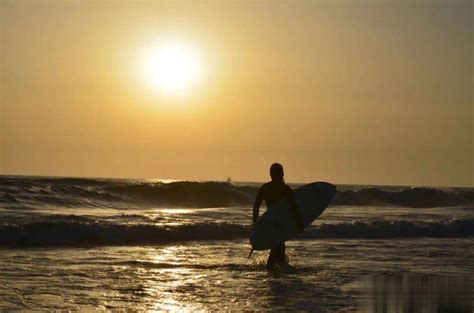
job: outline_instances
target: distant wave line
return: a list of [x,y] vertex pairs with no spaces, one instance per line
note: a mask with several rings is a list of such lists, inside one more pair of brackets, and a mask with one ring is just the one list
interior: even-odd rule
[[[91,207],[126,209],[163,206],[174,207],[217,207],[248,206],[252,204],[259,186],[234,184],[229,182],[208,182],[180,181],[167,183],[152,181],[91,179],[77,178],[22,178],[0,177],[0,207],[21,208],[62,207],[62,208]],[[376,206],[435,207],[466,205],[474,204],[474,189],[464,188],[429,188],[425,187],[395,188],[370,187],[346,189],[348,187],[338,190],[331,205]]]

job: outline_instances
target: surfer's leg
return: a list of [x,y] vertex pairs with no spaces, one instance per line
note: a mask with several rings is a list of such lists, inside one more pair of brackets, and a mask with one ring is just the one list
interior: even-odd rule
[[287,261],[286,263],[285,247],[285,243],[283,243],[275,248],[277,248],[277,260],[276,262],[281,266],[282,266],[286,265]]
[[274,269],[274,268],[276,264],[278,259],[277,257],[278,255],[276,247],[273,247],[270,251],[270,253],[267,261],[266,268],[270,270]]
[[271,248],[269,256],[267,262],[267,266],[266,264],[267,269],[273,269],[277,264],[282,265],[285,263],[285,243],[278,245]]
[[269,257],[267,263],[267,269],[273,269],[277,263],[278,265],[283,266],[287,263],[286,260],[285,249],[285,245],[283,242],[282,244],[275,246],[271,249]]
[[275,253],[275,249],[273,248],[271,249],[270,250],[270,254],[268,256],[267,265],[267,269],[271,270],[272,269],[275,267],[276,262]]

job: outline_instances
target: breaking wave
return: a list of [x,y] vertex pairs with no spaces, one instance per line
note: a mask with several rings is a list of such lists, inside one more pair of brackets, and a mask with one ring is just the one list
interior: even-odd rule
[[[22,224],[6,224],[0,225],[0,246],[59,246],[144,245],[188,241],[244,239],[250,235],[250,227],[242,225],[229,223],[202,223],[173,226],[163,226],[152,224],[118,224],[103,222],[94,222],[88,223],[76,221],[47,221]],[[336,224],[323,224],[309,228],[298,238],[302,239],[334,239],[338,238],[357,239],[409,238],[424,237],[469,237],[474,236],[474,219],[453,219],[448,221],[426,222],[388,221],[376,221],[365,223],[360,222]]]

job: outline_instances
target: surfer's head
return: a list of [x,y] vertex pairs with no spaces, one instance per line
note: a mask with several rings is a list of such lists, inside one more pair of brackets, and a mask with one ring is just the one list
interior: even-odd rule
[[277,163],[273,163],[270,168],[270,174],[272,181],[283,181],[284,173],[283,167],[281,164]]

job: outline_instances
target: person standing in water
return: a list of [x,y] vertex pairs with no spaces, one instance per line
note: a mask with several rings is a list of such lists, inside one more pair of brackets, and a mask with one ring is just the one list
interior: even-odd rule
[[[262,201],[265,201],[267,208],[271,207],[279,200],[286,197],[290,204],[291,211],[299,232],[303,232],[304,225],[295,201],[292,189],[284,181],[284,173],[283,166],[278,163],[271,164],[270,171],[271,181],[262,185],[260,188],[256,197],[253,209],[253,225],[255,225],[259,217],[259,211]],[[289,265],[286,258],[285,251],[285,243],[280,244],[271,248],[270,254],[267,261],[267,269],[271,270],[274,269],[277,264],[286,269]]]

